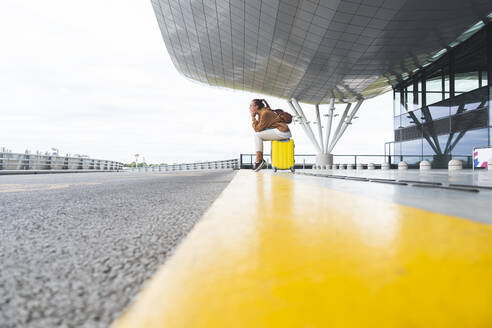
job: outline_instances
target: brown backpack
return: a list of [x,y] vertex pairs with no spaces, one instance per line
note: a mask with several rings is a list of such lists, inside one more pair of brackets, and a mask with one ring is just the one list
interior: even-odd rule
[[281,109],[274,109],[276,110],[272,110],[280,117],[281,121],[287,124],[290,124],[292,121],[292,116],[290,113],[286,112]]

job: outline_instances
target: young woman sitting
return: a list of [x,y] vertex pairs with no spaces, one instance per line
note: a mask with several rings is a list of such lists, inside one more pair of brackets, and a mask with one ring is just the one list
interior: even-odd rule
[[250,112],[252,119],[252,126],[255,132],[254,134],[256,157],[255,165],[253,169],[257,172],[266,166],[266,163],[263,157],[263,141],[268,141],[286,139],[291,137],[291,133],[287,124],[282,117],[282,116],[271,110],[265,99],[252,99],[250,106]]

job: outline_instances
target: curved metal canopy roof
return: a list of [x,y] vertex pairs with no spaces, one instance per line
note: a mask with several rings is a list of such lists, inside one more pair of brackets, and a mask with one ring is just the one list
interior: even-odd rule
[[466,29],[470,35],[490,20],[488,13],[492,12],[492,1],[485,0],[246,0],[151,0],[168,51],[176,68],[187,77],[210,85],[251,91],[283,98],[296,98],[301,102],[319,104],[328,102],[333,95],[339,102],[352,102],[359,98],[370,98],[390,90],[392,84],[435,59],[459,38],[466,38]]

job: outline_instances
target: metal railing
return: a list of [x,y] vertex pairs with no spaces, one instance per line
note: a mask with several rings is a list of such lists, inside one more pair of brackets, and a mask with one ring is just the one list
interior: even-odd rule
[[0,152],[0,170],[81,170],[108,171],[120,171],[123,167],[123,163],[112,161],[87,158],[61,156],[57,155],[47,155],[23,153]]
[[179,164],[165,165],[161,165],[147,166],[135,168],[135,167],[130,168],[130,172],[161,172],[180,171],[203,170],[208,170],[231,169],[239,169],[239,159],[231,159],[229,160],[203,162],[185,163]]
[[[447,168],[447,162],[452,159],[458,159],[462,161],[464,168],[472,168],[472,156],[460,155],[450,155],[443,159],[441,158],[437,159],[434,155],[406,155],[402,156],[398,155],[333,155],[333,164],[351,164],[355,166],[359,163],[365,164],[374,163],[378,168],[384,163],[390,163],[391,168],[397,168],[399,161],[406,161],[410,167],[417,167],[421,160],[426,160],[436,163],[440,160],[443,162],[435,166],[437,167]],[[316,155],[312,154],[298,154],[294,155],[295,169],[310,169],[315,165]],[[240,154],[240,169],[250,169],[253,167],[255,159],[255,154]],[[264,154],[264,158],[267,162],[267,167],[271,168],[271,154]]]

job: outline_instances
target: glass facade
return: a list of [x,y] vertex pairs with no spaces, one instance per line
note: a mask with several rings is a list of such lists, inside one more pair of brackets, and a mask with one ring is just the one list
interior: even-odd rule
[[[453,148],[451,152],[452,155],[467,155],[471,152],[474,147],[488,146],[488,128],[480,129],[467,131],[463,134],[456,134],[453,140],[456,144]],[[461,139],[460,136],[464,136]]]
[[492,87],[488,78],[491,74],[492,64],[492,47],[488,46],[487,41],[492,38],[492,24],[488,24],[465,42],[449,49],[442,57],[431,65],[421,69],[394,88],[394,130],[395,134],[394,155],[398,161],[403,160],[410,164],[415,164],[424,159],[430,160],[438,167],[452,156],[466,158],[472,155],[473,147],[492,146],[492,112],[489,107],[492,96]]

